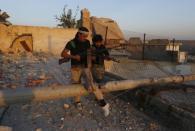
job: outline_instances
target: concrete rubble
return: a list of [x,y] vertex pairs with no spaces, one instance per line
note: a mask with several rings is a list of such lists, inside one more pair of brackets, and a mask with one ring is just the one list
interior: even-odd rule
[[[34,131],[36,130],[41,131],[74,130],[130,130],[134,131],[141,130],[148,130],[152,131],[161,130],[172,130],[162,125],[157,121],[152,119],[141,111],[137,110],[131,103],[120,99],[113,94],[105,94],[106,99],[111,105],[111,114],[109,117],[105,118],[102,114],[101,110],[97,104],[94,96],[90,95],[82,98],[84,109],[80,111],[76,109],[71,98],[55,101],[50,101],[41,103],[37,103],[21,104],[9,106],[5,112],[0,122],[1,125],[11,127],[15,130],[25,131],[30,130]],[[0,89],[11,88],[11,89],[20,88],[30,88],[47,86],[52,85],[62,85],[70,83],[70,63],[63,64],[62,66],[59,66],[57,60],[59,58],[50,54],[40,53],[24,53],[20,54],[0,54],[0,64],[2,65],[0,68]]]

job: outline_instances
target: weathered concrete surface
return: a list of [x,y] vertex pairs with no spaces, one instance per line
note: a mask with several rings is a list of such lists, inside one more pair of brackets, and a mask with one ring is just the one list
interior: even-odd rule
[[90,14],[89,10],[85,8],[86,9],[82,9],[81,12],[81,22],[82,26],[86,27],[87,29],[91,31],[91,25]]
[[[146,98],[147,102],[146,100],[145,109],[148,111],[146,112],[150,112],[152,111],[157,113],[155,114],[160,114],[160,118],[162,119],[163,123],[167,124],[172,122],[176,124],[178,130],[194,131],[195,129],[195,91],[194,86],[178,85],[172,85],[172,87],[170,86],[168,90],[162,90],[157,91],[155,95],[148,94]],[[181,87],[176,87],[179,86]]]
[[[147,78],[162,77],[174,75],[184,75],[195,74],[195,65],[194,63],[184,64],[180,64],[168,62],[151,61],[147,61],[133,60],[126,58],[118,58],[120,61],[120,63],[110,62],[106,62],[106,69],[107,71],[115,74],[126,79],[130,79],[134,80],[136,79]],[[194,80],[193,82],[192,80],[191,84],[195,84]]]
[[26,34],[24,35],[23,35],[16,37],[12,43],[13,44],[9,47],[11,48],[10,51],[12,50],[13,53],[17,53],[26,52],[24,51],[29,52],[33,52],[33,38],[31,34]]
[[113,20],[108,18],[103,18],[91,17],[91,26],[92,30],[91,28],[93,34],[101,34],[103,37],[105,41],[106,38],[106,42],[105,43],[107,48],[113,48],[119,46],[121,46],[119,45],[125,43],[125,39],[123,34],[120,28],[117,23]]
[[[171,53],[173,52],[169,51],[166,50],[167,46],[166,44],[145,44],[144,49],[144,59],[147,60],[165,61],[177,61],[178,54],[177,52]],[[130,58],[138,60],[142,60],[143,58],[143,44],[130,44],[127,46],[127,50],[132,54],[130,57]]]
[[129,44],[134,45],[138,45],[143,44],[140,37],[130,37],[128,43]]
[[157,94],[159,97],[169,103],[169,104],[177,106],[190,112],[194,114],[194,121],[195,119],[195,90],[192,86],[192,88],[187,88],[186,91],[182,90],[176,90],[162,91]]
[[5,51],[12,45],[12,43],[16,37],[17,37],[24,34],[31,34],[33,38],[33,51],[35,51],[40,52],[40,51],[44,52],[48,52],[52,53],[56,55],[60,55],[60,53],[63,49],[68,41],[74,37],[77,31],[77,29],[71,29],[53,28],[46,27],[28,26],[24,26],[16,25],[6,26],[2,24],[0,24],[0,50]]
[[[165,124],[173,127],[177,130],[183,130],[194,131],[195,127],[195,96],[195,88],[194,90],[195,81],[190,82],[184,84],[186,85],[175,85],[163,87],[157,86],[156,87],[150,86],[150,88],[143,88],[143,91],[139,90],[134,94],[138,94],[136,100],[140,99],[140,103],[139,101],[138,104],[144,106],[144,110],[146,113],[150,112],[149,115],[155,119],[161,119],[161,122]],[[112,65],[107,69],[111,72],[116,74],[125,79],[135,79],[152,77],[156,77],[176,75],[180,75],[195,74],[195,63],[181,64],[167,62],[147,61],[140,61],[134,60],[122,59],[120,64],[116,63],[112,63]],[[130,91],[128,95],[128,93],[125,95],[130,97]],[[160,89],[155,88],[157,87]]]
[[[82,98],[82,102],[84,106],[83,112],[76,109],[71,98],[63,100],[55,101],[51,101],[44,103],[21,104],[15,105],[10,106],[6,112],[0,124],[6,126],[12,127],[15,131],[34,131],[37,129],[41,129],[44,131],[75,130],[106,130],[104,131],[113,130],[130,130],[134,131],[141,130],[148,130],[152,131],[161,130],[172,130],[168,128],[163,126],[132,106],[130,102],[127,102],[120,99],[115,95],[109,94],[105,95],[105,97],[108,102],[111,106],[111,115],[105,118],[102,114],[101,110],[97,104],[93,95],[88,96]],[[30,88],[47,86],[56,85],[62,85],[70,83],[70,64],[68,63],[64,64],[61,66],[58,65],[57,58],[51,55],[47,55],[43,53],[32,55],[28,54],[20,56],[11,55],[1,56],[0,58],[0,62],[3,66],[0,67],[0,70],[2,74],[0,78],[2,88],[16,88],[23,87]],[[70,106],[68,109],[64,109],[64,102]]]
[[151,117],[157,120],[157,121],[160,120],[163,125],[168,125],[166,126],[172,127],[176,130],[194,131],[195,129],[195,110],[194,105],[195,99],[194,95],[195,91],[194,86],[190,86],[181,84],[169,84],[171,85],[161,86],[163,85],[150,86],[149,88],[145,87],[141,88],[143,89],[135,90],[134,92],[130,91],[123,96],[120,97],[124,99],[126,97],[132,101],[134,105],[138,108],[142,108],[143,111]]

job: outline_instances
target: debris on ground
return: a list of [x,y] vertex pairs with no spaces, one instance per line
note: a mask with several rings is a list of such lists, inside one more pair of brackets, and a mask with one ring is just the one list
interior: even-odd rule
[[[109,94],[105,94],[105,98],[111,107],[111,112],[108,117],[104,117],[101,109],[98,105],[93,94],[82,98],[83,110],[79,110],[74,106],[73,102],[73,98],[68,98],[63,100],[59,100],[44,102],[23,104],[11,105],[6,111],[2,119],[0,124],[7,126],[14,128],[12,129],[18,131],[43,131],[74,130],[126,130],[130,131],[147,130],[151,131],[164,130],[171,130],[148,116],[144,112],[137,110],[128,100],[128,102],[116,97],[111,93]],[[66,63],[60,66],[58,64],[58,57],[48,54],[43,53],[23,54],[25,53],[17,55],[13,54],[6,54],[0,55],[0,64],[2,65],[0,68],[0,89],[4,89],[9,88],[13,89],[18,88],[47,88],[47,86],[63,85],[70,84],[70,63]]]

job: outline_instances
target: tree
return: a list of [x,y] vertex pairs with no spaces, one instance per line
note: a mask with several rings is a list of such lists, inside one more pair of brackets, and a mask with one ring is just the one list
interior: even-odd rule
[[0,23],[1,23],[8,26],[12,24],[7,20],[10,16],[6,13],[8,12],[1,12],[1,8],[0,10]]
[[77,14],[79,10],[79,9],[78,5],[77,8],[75,12],[75,14],[73,17],[72,10],[73,9],[68,9],[67,11],[67,5],[65,5],[63,9],[63,12],[62,13],[58,18],[57,14],[55,17],[58,22],[59,20],[59,24],[57,26],[65,28],[77,28],[78,22],[76,19]]

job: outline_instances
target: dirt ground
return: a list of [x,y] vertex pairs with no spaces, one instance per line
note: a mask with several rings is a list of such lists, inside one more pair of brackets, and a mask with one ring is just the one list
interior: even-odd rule
[[[39,103],[33,103],[12,105],[7,108],[2,116],[0,121],[0,125],[12,127],[14,131],[50,131],[67,130],[72,131],[98,130],[96,131],[105,130],[117,130],[148,131],[165,131],[173,130],[166,127],[161,124],[133,106],[131,102],[125,101],[121,99],[115,94],[104,94],[107,101],[111,106],[111,113],[108,117],[104,117],[100,108],[97,104],[97,102],[92,94],[88,96],[82,98],[83,106],[84,106],[82,112],[76,109],[71,98],[60,100],[51,101]],[[70,63],[66,63],[60,66],[58,64],[58,58],[52,55],[43,53],[36,53],[32,54],[25,53],[16,55],[10,54],[0,54],[0,89],[13,88],[11,89],[20,88],[39,88],[54,85],[65,85],[70,83]],[[68,108],[64,108],[64,104],[70,105]]]

